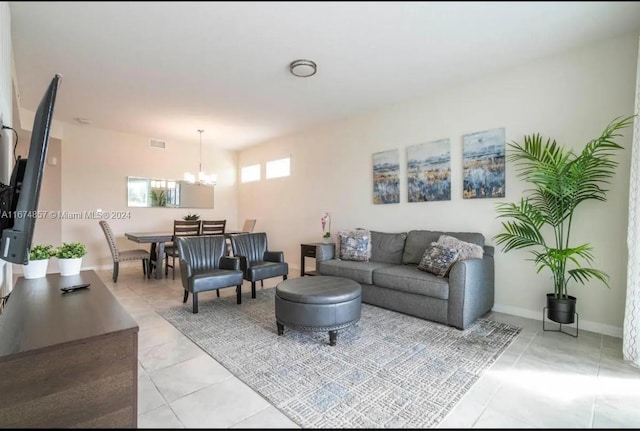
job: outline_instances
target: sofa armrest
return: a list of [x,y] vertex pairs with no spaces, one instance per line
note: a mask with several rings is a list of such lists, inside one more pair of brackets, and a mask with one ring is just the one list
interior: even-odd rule
[[457,262],[453,265],[449,274],[448,324],[461,329],[465,329],[479,317],[491,310],[494,304],[494,259],[492,254],[487,253],[485,248],[485,256],[481,259],[470,259]]
[[494,247],[492,246],[486,246],[486,244],[483,248],[485,257],[486,256],[490,256],[493,257],[494,255]]
[[332,244],[321,244],[316,246],[316,263],[327,260],[335,259],[335,244],[331,243]]

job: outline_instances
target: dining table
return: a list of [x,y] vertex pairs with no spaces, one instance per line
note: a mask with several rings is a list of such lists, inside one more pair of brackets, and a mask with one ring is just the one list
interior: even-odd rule
[[173,241],[174,237],[172,232],[135,232],[131,233],[125,233],[126,238],[137,243],[144,244],[151,244],[150,247],[149,274],[155,273],[155,279],[160,279],[164,277],[162,264],[164,256],[165,243]]
[[[155,279],[161,279],[164,277],[163,266],[164,252],[166,243],[175,241],[174,234],[170,232],[128,232],[124,234],[126,238],[134,242],[142,244],[150,244],[149,274],[155,274]],[[249,233],[244,231],[230,229],[225,231],[224,235],[226,239],[235,234]]]

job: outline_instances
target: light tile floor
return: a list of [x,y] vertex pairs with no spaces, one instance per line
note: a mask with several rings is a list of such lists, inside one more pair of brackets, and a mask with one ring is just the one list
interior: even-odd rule
[[[492,311],[490,318],[523,327],[521,334],[461,400],[439,426],[446,428],[640,428],[640,370],[622,361],[622,339],[581,330],[578,339],[559,333],[542,331],[542,322]],[[97,271],[102,280],[139,324],[138,428],[300,428],[265,399],[234,376],[155,312],[160,309],[182,304],[182,289],[178,269],[175,279],[143,279],[139,266],[121,268],[118,283],[111,282],[111,271]],[[204,292],[199,295],[200,302],[216,300],[215,292]],[[273,287],[282,279],[265,280],[265,288]],[[235,288],[221,290],[223,296],[235,295]],[[242,291],[248,296],[251,288],[245,283]]]

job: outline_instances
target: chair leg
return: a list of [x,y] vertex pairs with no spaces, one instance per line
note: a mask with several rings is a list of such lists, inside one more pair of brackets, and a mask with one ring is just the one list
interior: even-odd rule
[[218,298],[220,297],[220,293],[219,289],[216,289],[216,294]]
[[185,289],[184,292],[183,303],[186,303],[188,299],[189,293],[189,291]]
[[251,282],[252,296],[250,297],[255,298],[256,298],[256,290],[255,281],[253,281]]
[[118,275],[119,271],[119,262],[114,262],[113,267],[113,281],[116,282],[117,282]]
[[241,289],[242,285],[237,285],[236,290],[237,300],[237,304],[241,304]]
[[198,313],[198,296],[197,292],[193,292],[193,314]]
[[175,256],[173,256],[172,259],[172,277],[175,281]]
[[169,263],[169,257],[167,254],[165,257],[165,277],[169,276],[168,275]]
[[143,275],[147,276],[146,275],[146,268],[147,266],[146,259],[142,259],[142,263]]

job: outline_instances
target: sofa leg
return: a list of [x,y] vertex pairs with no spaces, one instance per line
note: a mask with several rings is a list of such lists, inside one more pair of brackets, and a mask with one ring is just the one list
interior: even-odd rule
[[279,336],[283,335],[284,331],[284,325],[279,322],[277,322],[277,332]]
[[183,303],[186,303],[188,299],[189,293],[189,291],[185,289],[184,292]]
[[283,280],[287,280],[287,274],[286,274],[284,275],[283,276]]
[[237,300],[237,304],[241,304],[241,289],[242,285],[238,285],[236,288]]
[[256,298],[256,290],[255,281],[252,281],[251,284],[252,293],[251,297],[254,298]]
[[216,289],[216,294],[218,298],[220,297],[220,293],[219,289]]
[[264,287],[263,280],[260,280],[261,284],[261,288],[263,288]]
[[194,292],[193,295],[193,312],[194,314],[198,313],[198,296],[197,292]]

